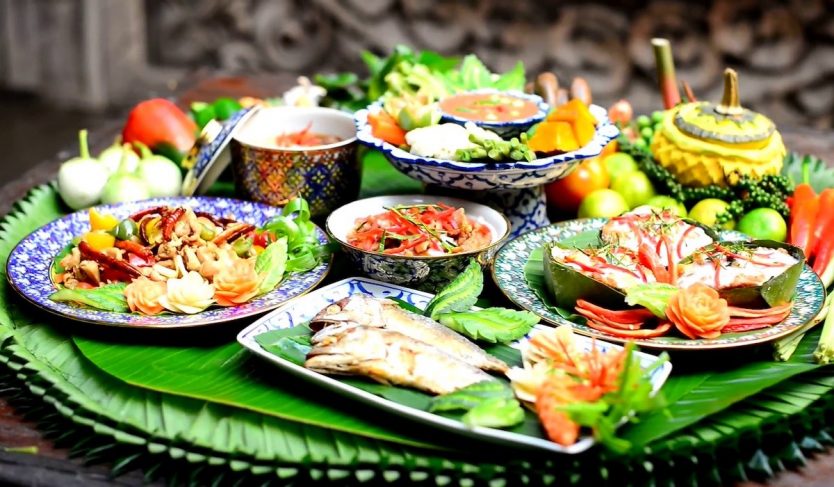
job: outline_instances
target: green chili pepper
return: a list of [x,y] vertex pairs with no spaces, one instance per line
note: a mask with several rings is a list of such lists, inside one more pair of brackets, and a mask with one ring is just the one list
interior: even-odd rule
[[205,224],[201,224],[201,231],[199,236],[202,240],[209,241],[213,240],[216,235],[216,230],[212,227]]

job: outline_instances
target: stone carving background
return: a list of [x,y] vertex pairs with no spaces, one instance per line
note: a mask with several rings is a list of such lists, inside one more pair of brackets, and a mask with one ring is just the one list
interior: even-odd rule
[[496,70],[508,69],[518,59],[524,60],[529,74],[552,69],[565,84],[574,76],[584,76],[592,87],[595,101],[606,105],[623,96],[630,98],[638,111],[657,109],[660,103],[654,84],[654,64],[649,40],[657,35],[672,39],[679,78],[688,81],[699,98],[719,98],[722,67],[729,65],[740,71],[744,104],[766,112],[778,122],[830,128],[834,125],[834,0],[722,0],[703,2],[665,0],[613,2],[593,1],[562,2],[543,0],[432,1],[428,0],[317,0],[146,0],[150,61],[155,66],[211,66],[229,72],[286,71],[301,73],[361,69],[358,53],[365,48],[383,54],[398,42],[451,54],[475,52]]

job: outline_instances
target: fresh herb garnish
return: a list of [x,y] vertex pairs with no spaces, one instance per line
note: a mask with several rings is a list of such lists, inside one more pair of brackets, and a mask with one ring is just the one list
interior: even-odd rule
[[483,274],[480,264],[474,259],[470,259],[467,268],[462,272],[437,294],[431,300],[425,308],[424,315],[436,320],[442,313],[468,311],[476,302],[483,289]]
[[438,318],[440,323],[457,332],[472,339],[493,343],[509,343],[526,335],[539,320],[538,316],[528,311],[519,311],[497,307],[465,312],[453,312],[441,314]]

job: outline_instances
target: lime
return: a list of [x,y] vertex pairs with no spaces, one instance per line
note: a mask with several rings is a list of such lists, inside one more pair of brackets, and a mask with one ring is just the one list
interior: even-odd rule
[[787,226],[786,222],[779,212],[770,208],[757,208],[747,213],[741,217],[738,223],[737,229],[755,239],[772,240],[779,242],[785,242],[787,235]]
[[[700,201],[690,209],[688,217],[707,226],[715,226],[718,215],[726,211],[730,204],[720,199],[713,198],[709,198]],[[725,229],[732,229],[736,226],[734,221],[730,221],[720,226]]]
[[647,202],[646,200],[645,205],[658,209],[665,210],[672,210],[676,216],[683,218],[687,217],[687,212],[685,206],[680,202],[670,196],[662,195],[658,195],[651,197]]
[[632,171],[618,176],[612,180],[611,189],[622,195],[631,210],[645,203],[655,195],[655,190],[651,182],[646,174],[640,171]]
[[613,180],[618,176],[626,173],[639,170],[638,165],[631,155],[620,152],[616,152],[606,156],[603,160],[604,164],[610,179]]
[[599,189],[590,193],[583,199],[578,211],[578,218],[603,217],[612,217],[617,216],[629,210],[628,204],[620,194],[610,189]]

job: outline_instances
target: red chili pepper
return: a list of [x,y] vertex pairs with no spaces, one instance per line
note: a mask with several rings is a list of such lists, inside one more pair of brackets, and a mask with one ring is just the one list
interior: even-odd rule
[[810,254],[814,247],[814,226],[819,210],[819,205],[820,201],[813,189],[809,184],[804,183],[797,185],[793,195],[793,205],[790,216],[790,243],[802,249],[806,256]]
[[122,132],[123,142],[128,143],[140,142],[155,150],[169,150],[174,149],[180,155],[188,151],[194,144],[196,139],[197,129],[196,123],[173,103],[165,99],[157,98],[144,101],[136,105],[129,114]]
[[744,318],[748,317],[752,318],[774,316],[783,316],[790,313],[793,303],[788,301],[787,303],[773,307],[760,309],[742,308],[733,306],[729,306],[728,309],[729,315],[732,317]]
[[115,243],[115,247],[122,249],[126,251],[134,254],[146,260],[152,261],[154,258],[152,251],[146,247],[138,243],[132,241],[126,240],[117,240]]
[[136,222],[140,221],[145,216],[153,214],[160,214],[168,208],[165,206],[157,206],[140,211],[133,214],[128,218]]
[[819,195],[819,202],[818,215],[814,225],[814,245],[810,252],[806,254],[806,258],[809,262],[830,239],[824,239],[823,234],[826,228],[834,225],[834,188],[827,188]]
[[622,323],[643,323],[654,316],[649,310],[642,308],[623,310],[610,310],[594,304],[580,298],[576,303],[577,309],[584,309],[595,313],[608,319]]
[[813,269],[821,278],[830,266],[834,265],[834,209],[827,207],[824,216],[818,224],[820,231],[820,238],[815,250],[815,256],[813,265]]
[[264,248],[276,240],[276,237],[274,233],[270,231],[263,231],[256,234],[253,239],[253,245],[262,247]]
[[[110,257],[100,252],[95,250],[91,247],[85,241],[81,241],[78,246],[82,258],[93,261],[101,265],[105,271],[111,271],[112,274],[126,275],[130,278],[136,278],[141,276],[141,272],[134,266],[125,261],[118,260]],[[122,279],[111,279],[116,280],[124,281]]]
[[164,241],[169,241],[175,225],[179,220],[185,213],[185,209],[181,207],[178,207],[164,215],[161,221],[161,225],[163,236]]
[[224,243],[233,241],[239,237],[251,231],[255,228],[254,225],[241,223],[240,224],[226,229],[213,239],[213,243],[217,245],[221,245]]
[[587,323],[589,327],[620,338],[641,339],[645,339],[659,337],[665,335],[671,328],[671,324],[668,322],[661,323],[657,328],[653,329],[627,330],[616,329],[591,320],[590,319]]

